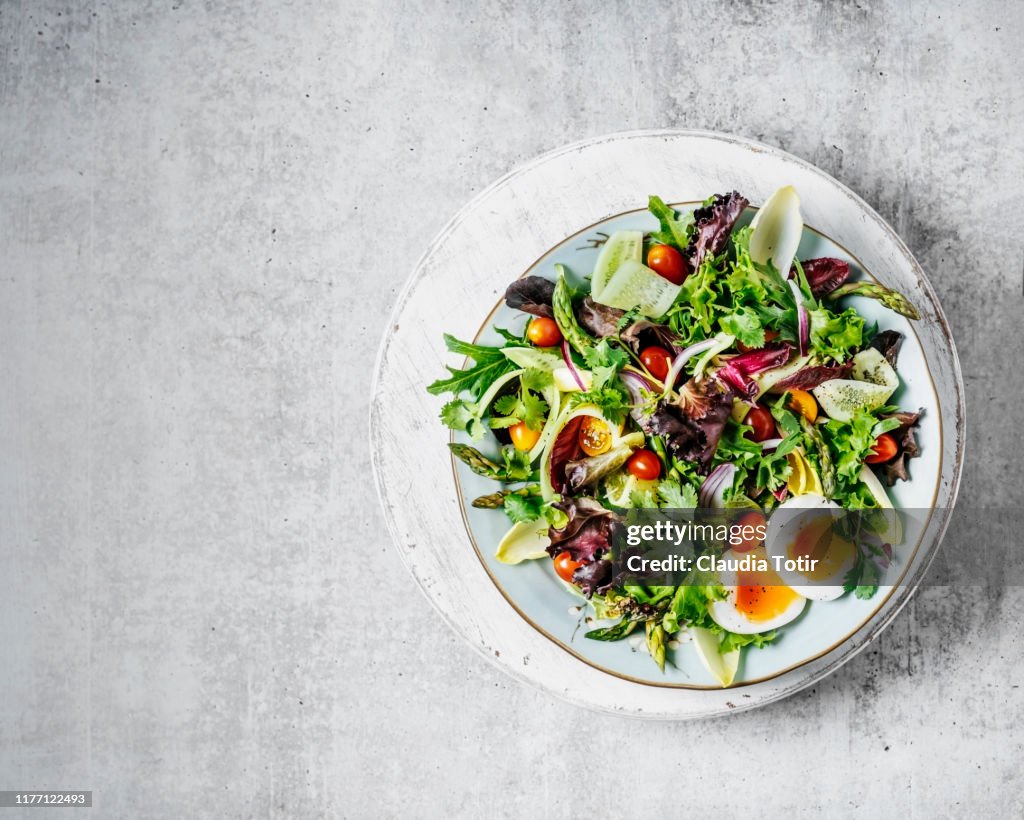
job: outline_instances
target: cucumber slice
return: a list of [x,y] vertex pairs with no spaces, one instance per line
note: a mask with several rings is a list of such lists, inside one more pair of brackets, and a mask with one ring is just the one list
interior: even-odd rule
[[561,356],[534,348],[524,347],[512,347],[502,349],[502,354],[514,364],[525,369],[530,368],[551,371],[558,367],[563,366],[564,362]]
[[671,307],[681,287],[661,277],[650,268],[635,260],[630,259],[624,261],[618,268],[599,296],[594,296],[595,300],[602,304],[628,311],[636,306],[645,315],[652,318],[660,317]]
[[850,421],[857,410],[863,409],[872,410],[885,405],[894,391],[890,387],[863,381],[837,379],[826,381],[811,391],[821,407],[829,417],[845,422]]
[[591,282],[592,297],[603,304],[609,304],[601,301],[601,294],[623,262],[628,260],[642,262],[643,240],[643,233],[639,231],[621,230],[615,232],[609,237],[597,259]]
[[542,393],[548,405],[548,415],[537,442],[530,451],[529,456],[531,463],[544,453],[549,441],[553,438],[558,427],[558,420],[561,414],[561,395],[556,385],[552,384],[547,386]]
[[854,379],[888,387],[894,392],[899,387],[900,381],[895,371],[881,352],[873,348],[868,348],[857,353],[853,358],[853,365],[852,375]]
[[764,393],[770,391],[775,385],[804,368],[809,364],[811,356],[798,357],[783,365],[751,376],[752,380],[756,383],[759,389],[758,397]]

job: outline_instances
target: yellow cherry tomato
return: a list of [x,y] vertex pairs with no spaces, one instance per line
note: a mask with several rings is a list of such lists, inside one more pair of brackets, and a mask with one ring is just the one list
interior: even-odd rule
[[812,423],[816,420],[818,412],[818,406],[812,394],[804,390],[795,389],[789,391],[790,397],[786,407],[797,412]]
[[517,450],[524,451],[530,451],[537,443],[541,434],[540,430],[534,430],[528,427],[525,422],[520,422],[509,428],[509,432],[513,445]]
[[581,425],[579,433],[579,445],[588,456],[596,456],[608,451],[612,445],[612,437],[608,425],[600,419],[590,416],[586,416]]

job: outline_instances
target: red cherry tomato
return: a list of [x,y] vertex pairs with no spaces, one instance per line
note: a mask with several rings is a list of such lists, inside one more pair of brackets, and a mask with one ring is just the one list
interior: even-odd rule
[[681,285],[689,274],[687,264],[682,255],[677,249],[671,246],[658,244],[651,247],[647,257],[647,266],[664,278],[676,285]]
[[671,366],[672,358],[671,354],[665,349],[659,346],[650,346],[641,351],[640,356],[641,362],[654,377],[660,380],[664,380],[668,373]]
[[573,575],[576,569],[582,564],[573,560],[570,552],[565,551],[558,554],[554,559],[554,567],[557,575],[568,583],[572,583]]
[[650,450],[645,449],[641,449],[634,452],[627,463],[627,469],[630,474],[641,480],[655,480],[660,476],[661,470],[661,464],[660,460],[656,454]]
[[745,434],[755,442],[762,442],[776,437],[776,430],[774,418],[769,410],[759,405],[750,410],[746,418],[746,423],[752,427],[752,430]]
[[869,464],[877,464],[886,462],[895,457],[898,451],[898,446],[894,437],[887,433],[882,433],[876,440],[873,446],[871,454],[865,458],[865,462]]
[[531,321],[527,331],[527,335],[530,341],[535,345],[539,347],[552,347],[561,343],[563,337],[557,324],[553,319],[545,317],[538,317]]
[[766,520],[763,514],[756,510],[752,510],[739,517],[732,532],[735,538],[742,541],[738,544],[731,544],[732,550],[738,553],[745,553],[757,548],[764,541],[761,534],[765,532]]

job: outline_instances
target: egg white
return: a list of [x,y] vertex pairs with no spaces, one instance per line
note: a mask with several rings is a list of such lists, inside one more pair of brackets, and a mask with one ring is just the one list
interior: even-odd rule
[[[728,631],[740,634],[756,634],[770,631],[781,627],[795,620],[802,612],[806,604],[806,598],[796,595],[783,611],[771,619],[753,620],[738,608],[736,603],[738,578],[736,573],[731,571],[722,571],[719,576],[726,593],[726,599],[710,602],[708,609],[711,618],[720,626]],[[742,559],[745,554],[765,558],[764,548],[759,548],[749,553],[740,554],[730,550],[723,554],[722,559],[729,561]],[[778,586],[784,586],[781,577],[778,581]]]
[[[770,557],[783,561],[790,558],[789,549],[802,530],[826,517],[833,521],[837,520],[843,508],[820,495],[805,494],[787,500],[777,507],[768,523],[765,541],[766,552]],[[856,553],[852,549],[849,555],[826,576],[814,577],[781,565],[778,569],[780,577],[799,594],[811,600],[828,601],[838,599],[844,592],[844,579],[856,561]]]

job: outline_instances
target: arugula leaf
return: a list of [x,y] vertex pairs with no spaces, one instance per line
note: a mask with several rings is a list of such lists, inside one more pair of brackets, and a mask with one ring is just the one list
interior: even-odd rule
[[456,395],[464,391],[470,394],[474,400],[478,400],[486,390],[497,378],[515,369],[515,365],[503,355],[500,348],[477,345],[461,341],[449,334],[444,334],[445,344],[451,352],[466,356],[473,360],[474,364],[466,369],[459,369],[447,366],[451,377],[437,380],[427,387],[428,392],[434,395],[450,392]]
[[661,231],[651,233],[651,238],[662,244],[672,245],[682,252],[689,246],[691,229],[694,223],[693,211],[684,213],[682,218],[658,196],[650,196],[648,210],[659,220]]
[[795,414],[788,410],[785,406],[789,398],[788,393],[784,393],[778,400],[771,405],[770,410],[784,436],[788,437],[797,434],[801,431],[801,426]]

